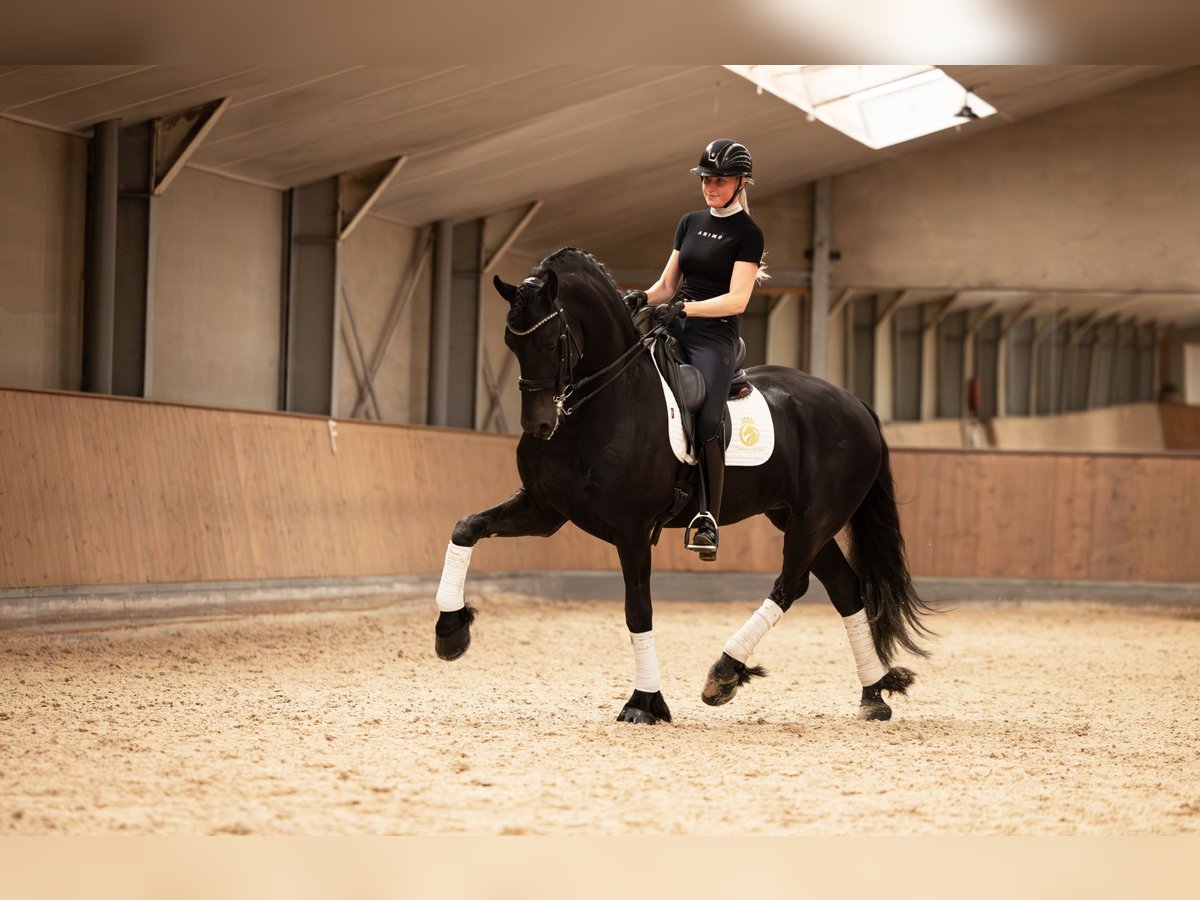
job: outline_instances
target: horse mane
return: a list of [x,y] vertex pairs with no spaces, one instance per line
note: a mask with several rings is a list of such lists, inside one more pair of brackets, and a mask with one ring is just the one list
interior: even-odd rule
[[605,265],[588,251],[580,248],[568,246],[560,249],[546,257],[537,267],[540,273],[544,274],[548,268],[554,268],[557,273],[562,274],[561,269],[565,268],[569,271],[578,271],[577,267],[582,267],[585,272],[590,271],[609,283],[619,296],[619,289],[615,281]]
[[[588,251],[577,247],[569,246],[555,251],[542,260],[530,274],[542,280],[550,269],[559,277],[561,297],[564,293],[569,295],[574,289],[586,285],[594,286],[595,290],[607,303],[611,312],[618,314],[618,319],[628,321],[631,334],[637,334],[621,299],[620,288],[606,266]],[[521,285],[508,315],[510,322],[522,313],[530,294],[525,285]]]

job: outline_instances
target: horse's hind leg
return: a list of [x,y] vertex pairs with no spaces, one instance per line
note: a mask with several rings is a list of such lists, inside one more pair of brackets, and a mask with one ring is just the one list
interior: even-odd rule
[[883,699],[882,692],[905,694],[915,677],[910,670],[897,667],[889,669],[882,664],[876,651],[870,625],[861,596],[859,580],[836,542],[831,540],[818,553],[812,564],[812,571],[823,584],[846,629],[862,688],[859,718],[884,721],[890,719],[892,712],[890,707]]
[[757,644],[798,598],[806,592],[809,584],[809,567],[815,548],[816,540],[804,522],[783,511],[768,511],[767,517],[784,532],[784,564],[769,596],[740,629],[727,642],[721,656],[710,668],[701,699],[710,706],[722,705],[732,699],[738,688],[756,676],[765,676],[766,672],[761,666],[747,667],[746,662]]
[[470,626],[475,616],[475,610],[465,604],[464,591],[465,580],[473,548],[479,540],[486,537],[549,536],[558,530],[565,521],[565,517],[537,506],[522,487],[496,507],[462,518],[454,529],[447,551],[437,594],[437,603],[440,613],[435,629],[435,651],[444,660],[455,660],[467,652],[470,642]]

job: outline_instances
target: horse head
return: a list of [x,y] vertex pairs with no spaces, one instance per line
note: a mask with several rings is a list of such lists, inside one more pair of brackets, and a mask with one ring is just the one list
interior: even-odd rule
[[574,365],[583,352],[578,337],[572,330],[558,297],[559,280],[553,269],[546,268],[540,276],[532,275],[518,285],[508,284],[497,276],[493,280],[497,291],[511,305],[506,322],[505,343],[518,359],[522,397],[521,424],[523,432],[548,441],[556,431],[563,414],[563,401],[571,384]]

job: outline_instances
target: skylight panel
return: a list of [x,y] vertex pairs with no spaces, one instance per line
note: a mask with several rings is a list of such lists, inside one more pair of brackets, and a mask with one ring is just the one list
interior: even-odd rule
[[995,114],[996,109],[973,94],[939,68],[932,66],[780,66],[758,65],[726,67],[839,131],[873,149],[880,149],[961,124],[972,118],[982,118]]

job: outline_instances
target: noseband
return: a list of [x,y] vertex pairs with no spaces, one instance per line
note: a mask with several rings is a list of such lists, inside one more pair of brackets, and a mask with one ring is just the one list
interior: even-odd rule
[[[610,383],[631,363],[638,352],[647,349],[648,345],[644,340],[635,343],[612,363],[597,372],[585,377],[577,382],[574,376],[574,362],[583,357],[583,352],[556,295],[554,299],[555,310],[527,329],[519,331],[506,323],[506,331],[517,337],[528,336],[556,318],[559,318],[559,372],[556,378],[538,379],[519,378],[519,388],[522,393],[529,393],[552,389],[556,392],[553,397],[556,409],[556,429],[563,416],[569,416]],[[611,377],[572,402],[582,388],[617,367]],[[531,276],[522,283],[540,291],[544,284],[540,279]],[[575,351],[575,356],[570,352],[573,346]]]

